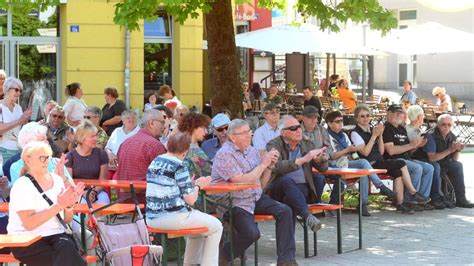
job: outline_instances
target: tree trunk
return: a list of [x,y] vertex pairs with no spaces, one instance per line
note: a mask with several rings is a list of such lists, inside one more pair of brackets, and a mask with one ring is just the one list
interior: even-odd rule
[[213,2],[212,7],[212,11],[205,15],[208,46],[208,50],[209,68],[210,72],[209,77],[209,83],[212,94],[212,106],[213,114],[224,109],[229,109],[233,117],[240,117],[242,113],[242,94],[240,86],[239,73],[239,63],[237,50],[235,42],[235,37],[233,21],[231,0],[218,0]]

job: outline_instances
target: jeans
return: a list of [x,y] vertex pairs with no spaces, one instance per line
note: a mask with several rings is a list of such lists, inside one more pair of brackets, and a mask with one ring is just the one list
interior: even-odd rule
[[306,198],[305,193],[301,188],[301,186],[309,186],[305,183],[301,184],[297,184],[294,180],[289,177],[284,177],[284,176],[277,179],[269,185],[269,189],[271,196],[271,198],[287,205],[292,209],[294,216],[298,215],[305,219],[310,215],[310,213],[307,208]]
[[[360,196],[363,204],[367,204],[368,202],[368,177],[366,176],[362,176],[359,180],[359,184],[362,196],[361,194]],[[356,160],[350,161],[348,163],[348,167],[351,168],[361,168],[372,169],[372,167],[368,161],[364,159],[358,159],[360,160]],[[378,185],[380,186],[381,181],[377,175],[376,174],[372,174],[368,176],[376,186]],[[380,183],[376,184],[377,180]]]
[[151,227],[169,230],[176,230],[188,228],[208,227],[208,232],[199,235],[188,237],[186,239],[186,247],[184,259],[185,264],[218,265],[219,257],[218,253],[219,247],[219,243],[221,238],[223,227],[220,221],[216,218],[212,216],[193,209],[189,212],[179,212],[154,219],[147,219],[147,224]]
[[[434,167],[431,164],[417,160],[407,160],[403,159],[406,163],[409,171],[412,183],[416,190],[424,197],[429,197],[431,191],[431,187],[433,178]],[[408,190],[405,193],[405,200],[408,200],[410,197]]]
[[[260,214],[273,215],[276,220],[276,239],[278,263],[295,260],[295,254],[296,250],[295,245],[295,225],[291,209],[286,205],[274,200],[264,193],[256,203],[254,214]],[[241,254],[257,240],[260,238],[260,232],[254,219],[254,215],[238,207],[234,207],[232,210],[233,228],[232,236],[233,244],[233,253],[235,257]],[[224,246],[222,251],[224,256],[230,261],[230,243],[226,243]]]
[[445,164],[442,165],[443,170],[446,169],[447,171],[448,177],[449,175],[452,179],[455,192],[456,200],[457,201],[461,201],[466,200],[465,191],[464,174],[463,169],[463,165],[461,162],[455,161],[450,161],[449,163]]
[[317,200],[318,202],[322,202],[322,194],[324,190],[324,187],[326,183],[325,178],[325,176],[320,174],[313,174],[312,176],[316,191]]
[[441,190],[441,168],[438,162],[429,162],[433,167],[434,168],[433,175],[433,179],[430,194],[430,196],[432,200],[439,200],[444,196]]

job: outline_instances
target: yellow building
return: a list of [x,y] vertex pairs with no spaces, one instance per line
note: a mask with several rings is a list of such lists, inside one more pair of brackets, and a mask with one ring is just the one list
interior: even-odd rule
[[[203,53],[202,49],[203,29],[203,18],[189,20],[183,25],[176,23],[163,12],[159,14],[159,18],[153,22],[141,22],[139,31],[131,32],[127,49],[126,30],[114,24],[113,20],[116,1],[104,0],[68,0],[56,8],[51,8],[45,12],[24,12],[14,7],[3,13],[6,23],[0,18],[0,42],[5,47],[5,57],[0,59],[3,68],[10,75],[18,77],[25,83],[25,107],[29,93],[35,90],[41,83],[45,85],[52,98],[63,104],[67,98],[63,91],[66,85],[73,82],[80,82],[84,91],[83,97],[87,104],[102,107],[105,103],[103,91],[106,86],[117,86],[121,99],[128,102],[132,108],[142,110],[146,94],[156,90],[163,84],[170,84],[184,104],[202,107],[203,75]],[[37,31],[24,34],[17,28],[25,18],[30,22],[24,24],[38,23]],[[126,90],[126,76],[128,68],[129,74],[129,90]],[[129,65],[127,69],[126,63],[126,54],[129,50]]]

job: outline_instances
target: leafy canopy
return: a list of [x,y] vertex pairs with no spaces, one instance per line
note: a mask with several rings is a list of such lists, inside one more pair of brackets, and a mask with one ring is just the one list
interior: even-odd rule
[[[392,12],[380,6],[377,0],[345,0],[335,5],[328,4],[322,0],[298,0],[295,5],[297,11],[306,18],[313,16],[317,17],[320,21],[322,30],[329,29],[332,31],[339,31],[339,28],[334,19],[341,22],[345,22],[350,19],[355,22],[368,22],[371,29],[381,30],[384,33],[397,26],[397,20]],[[139,19],[153,20],[157,18],[157,10],[164,10],[169,14],[174,17],[177,22],[182,23],[190,17],[197,18],[201,12],[206,13],[210,13],[212,1],[224,1],[222,0],[123,0],[123,2],[116,4],[114,23],[127,27],[131,31],[139,29]],[[259,0],[259,6],[271,9],[284,9],[286,1],[280,0]],[[248,0],[237,0],[236,3],[250,2]]]

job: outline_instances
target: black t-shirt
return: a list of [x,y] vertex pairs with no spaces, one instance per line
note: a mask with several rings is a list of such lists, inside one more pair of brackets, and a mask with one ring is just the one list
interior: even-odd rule
[[[391,124],[388,122],[385,123],[385,128],[383,134],[383,139],[384,143],[388,143],[392,142],[395,146],[402,146],[410,143],[409,142],[409,141],[406,129],[402,126],[401,125],[396,128]],[[389,155],[387,151],[385,149],[384,158],[387,159],[399,159],[397,158],[405,159],[409,159],[409,155],[408,152],[403,153],[394,155],[393,156]]]
[[[126,110],[126,106],[124,102],[121,100],[117,100],[114,105],[110,106],[109,104],[104,105],[102,109],[102,118],[100,123],[101,127],[104,122],[105,121],[110,119],[116,116],[121,116],[122,112]],[[105,126],[107,127],[106,133],[110,136],[113,131],[118,127],[119,127],[123,125],[121,121],[118,124]]]
[[313,96],[310,100],[304,100],[304,107],[309,106],[313,106],[318,109],[318,114],[319,112],[320,117],[322,117],[322,107],[320,102],[317,98]]

